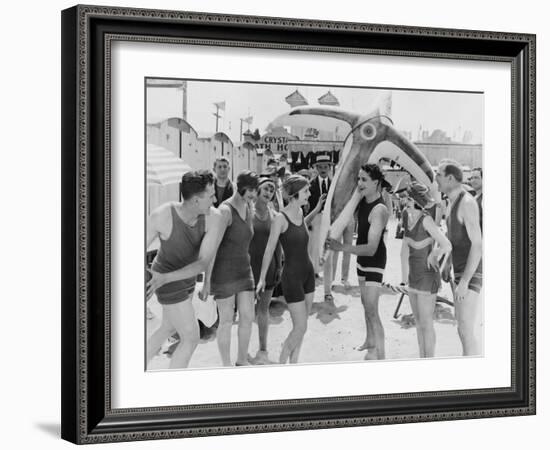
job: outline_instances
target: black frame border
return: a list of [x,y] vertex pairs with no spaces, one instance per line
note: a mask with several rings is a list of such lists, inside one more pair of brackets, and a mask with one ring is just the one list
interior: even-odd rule
[[[77,5],[62,12],[62,437],[76,444],[323,428],[535,414],[535,48],[535,35],[525,34],[412,27],[356,23]],[[111,43],[116,40],[268,48],[510,62],[512,70],[512,344],[512,385],[508,388],[347,397],[338,397],[176,407],[115,410],[111,409],[110,392],[110,55]]]

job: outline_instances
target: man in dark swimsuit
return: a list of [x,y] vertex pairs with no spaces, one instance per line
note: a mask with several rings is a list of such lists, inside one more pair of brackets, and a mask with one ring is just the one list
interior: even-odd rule
[[462,344],[464,356],[480,354],[479,338],[475,335],[480,331],[479,315],[480,307],[480,295],[482,283],[482,239],[480,226],[478,205],[475,199],[465,191],[462,184],[463,178],[463,173],[459,164],[451,160],[444,160],[440,163],[436,176],[436,180],[440,191],[448,196],[451,203],[450,212],[447,219],[448,237],[452,245],[452,262],[455,279],[455,311],[459,336]]
[[186,368],[199,342],[199,329],[191,299],[195,285],[196,275],[205,271],[215,255],[217,239],[221,225],[221,214],[212,205],[215,198],[212,173],[205,171],[184,173],[180,187],[182,203],[170,202],[162,205],[149,216],[147,223],[147,247],[157,238],[161,244],[151,270],[151,278],[147,284],[147,299],[155,292],[162,307],[162,323],[149,339],[147,343],[147,358],[148,362],[156,355],[167,338],[175,332],[182,338],[182,342],[173,354],[170,365],[171,368]]
[[[384,188],[389,186],[378,166],[374,164],[367,164],[361,167],[358,176],[357,190],[349,205],[357,204],[358,228],[358,235],[356,245],[340,243],[337,239],[329,238],[327,242],[328,247],[333,250],[357,255],[357,272],[361,293],[361,299],[364,307],[366,328],[366,338],[364,344],[357,349],[367,351],[366,359],[385,359],[385,334],[378,310],[380,291],[386,264],[386,249],[383,237],[387,225],[389,214],[381,193]],[[336,221],[345,224],[349,223],[353,210],[348,207],[344,209]],[[358,194],[362,199],[356,204],[353,200]]]

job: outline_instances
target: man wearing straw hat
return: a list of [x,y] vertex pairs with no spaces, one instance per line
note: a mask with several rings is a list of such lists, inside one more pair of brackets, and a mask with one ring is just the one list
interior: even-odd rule
[[[314,165],[318,175],[310,181],[309,211],[312,211],[319,201],[324,202],[328,193],[331,183],[330,173],[332,169],[333,164],[329,155],[325,154],[317,154]],[[320,271],[320,258],[319,237],[322,215],[318,214],[313,220],[311,226],[311,237],[309,241],[309,254],[314,266],[314,270],[316,274]],[[331,291],[331,285],[333,276],[332,265],[332,257],[323,264],[323,277],[325,301],[330,302],[334,301]]]

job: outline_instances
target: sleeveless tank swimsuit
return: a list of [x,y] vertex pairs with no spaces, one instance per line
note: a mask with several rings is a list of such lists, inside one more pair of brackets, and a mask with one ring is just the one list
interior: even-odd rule
[[[387,259],[386,248],[384,241],[384,236],[382,235],[379,242],[378,247],[374,255],[370,256],[357,256],[357,275],[363,279],[367,284],[376,285],[380,285],[382,282]],[[356,245],[363,245],[368,243],[368,234],[370,229],[369,216],[372,210],[379,204],[385,205],[381,196],[373,202],[369,203],[363,198],[360,202],[357,209],[358,213],[358,235]]]
[[[185,223],[178,214],[173,206],[171,206],[172,226],[172,232],[167,240],[160,239],[160,248],[152,264],[152,270],[162,273],[171,272],[182,268],[196,261],[198,257],[201,243],[205,233],[205,216],[201,215],[199,216],[195,225],[191,226]],[[187,300],[193,292],[195,285],[196,277],[177,281],[163,285],[156,292],[157,298],[160,304],[174,304]]]
[[253,231],[250,211],[247,206],[246,220],[242,219],[236,209],[230,203],[224,203],[230,207],[232,218],[231,225],[226,230],[218,249],[211,277],[211,291],[215,299],[220,299],[229,297],[243,291],[253,291],[255,285],[248,250],[252,237]]
[[[452,260],[455,277],[455,283],[458,284],[462,276],[466,266],[467,260],[471,247],[471,242],[464,224],[459,222],[457,215],[459,205],[465,195],[470,195],[463,191],[459,195],[452,207],[447,221],[448,237],[452,245]],[[481,291],[482,281],[482,262],[481,259],[475,272],[470,281],[468,288],[478,293]]]
[[405,228],[404,237],[409,245],[409,290],[413,292],[424,294],[436,294],[441,286],[441,280],[439,271],[432,268],[428,268],[427,263],[428,257],[433,248],[434,240],[425,229],[423,225],[423,220],[429,213],[422,213],[415,224],[411,229]]
[[295,225],[284,212],[282,212],[288,223],[288,229],[283,233],[281,233],[279,240],[282,246],[284,254],[284,263],[281,281],[283,294],[287,303],[296,303],[305,300],[305,294],[314,292],[315,288],[315,278],[313,266],[308,253],[308,244],[309,238],[307,229],[303,217],[301,226]]

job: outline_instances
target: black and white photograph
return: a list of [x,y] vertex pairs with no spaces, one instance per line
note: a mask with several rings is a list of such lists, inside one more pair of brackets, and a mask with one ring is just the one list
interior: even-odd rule
[[275,365],[344,363],[375,364],[384,360],[412,360],[484,357],[483,218],[484,92],[303,84],[148,77],[144,79],[145,154],[144,319],[145,328],[144,363],[146,371]]

